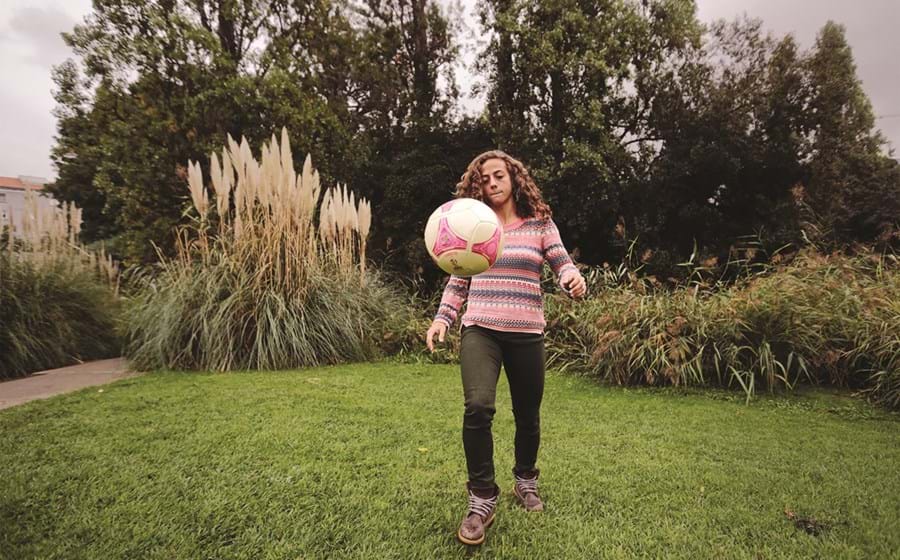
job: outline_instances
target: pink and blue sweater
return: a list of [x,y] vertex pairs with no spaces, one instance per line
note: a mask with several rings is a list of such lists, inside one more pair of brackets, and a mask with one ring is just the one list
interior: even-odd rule
[[520,332],[541,333],[546,325],[543,312],[543,298],[540,283],[543,262],[548,261],[558,280],[567,269],[577,270],[571,260],[562,242],[557,228],[551,218],[528,218],[506,225],[504,229],[505,237],[503,253],[494,265],[486,271],[470,278],[451,276],[445,288],[435,320],[444,321],[449,327],[455,322],[464,304],[466,308],[461,320],[462,326],[477,325],[496,330]]

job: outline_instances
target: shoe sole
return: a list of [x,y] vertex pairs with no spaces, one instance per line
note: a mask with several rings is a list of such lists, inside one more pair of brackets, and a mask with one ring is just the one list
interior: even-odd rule
[[526,511],[531,512],[543,512],[543,504],[538,508],[529,509],[526,504],[524,497],[519,494],[518,490],[515,486],[513,489],[513,493],[516,500]]
[[485,531],[482,535],[480,539],[474,540],[465,538],[461,533],[458,529],[457,535],[458,539],[464,544],[469,545],[479,545],[483,543],[486,537],[486,531],[494,521],[495,513],[496,512],[492,512],[489,518],[485,521],[484,526]]

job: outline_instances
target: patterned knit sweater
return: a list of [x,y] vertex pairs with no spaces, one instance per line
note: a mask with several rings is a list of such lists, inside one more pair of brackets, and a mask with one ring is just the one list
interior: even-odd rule
[[501,258],[488,270],[470,278],[451,276],[445,288],[435,320],[443,321],[450,327],[456,320],[464,304],[468,304],[460,322],[465,326],[477,325],[496,330],[535,333],[542,333],[546,324],[543,312],[543,298],[540,283],[543,262],[547,261],[559,280],[564,272],[569,269],[577,270],[571,260],[561,240],[557,227],[551,219],[528,218],[508,224],[504,227],[505,241]]

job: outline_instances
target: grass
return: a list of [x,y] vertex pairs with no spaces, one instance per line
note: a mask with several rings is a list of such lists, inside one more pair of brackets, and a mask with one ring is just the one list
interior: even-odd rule
[[862,249],[855,255],[823,255],[807,249],[794,256],[789,264],[776,267],[767,265],[730,285],[702,280],[670,290],[660,288],[654,277],[639,278],[622,266],[619,273],[597,268],[586,271],[592,294],[586,301],[576,302],[556,294],[545,298],[549,363],[618,384],[729,386],[743,389],[748,400],[760,392],[790,390],[797,384],[807,382],[860,389],[870,401],[900,411],[900,259],[894,254],[881,255]]
[[268,373],[191,374],[162,372],[0,411],[0,527],[0,558],[625,558],[636,557],[699,558],[896,558],[900,550],[900,417],[831,391],[802,392],[787,399],[762,395],[748,407],[740,394],[715,391],[602,387],[589,380],[550,374],[543,407],[542,490],[548,511],[529,515],[515,507],[510,492],[513,426],[506,381],[501,380],[495,424],[496,462],[502,494],[497,521],[481,549],[458,544],[453,535],[463,512],[465,471],[460,437],[462,406],[461,386],[456,366],[379,363]]
[[12,257],[0,249],[0,380],[21,377],[36,371],[70,365],[81,361],[119,356],[121,341],[115,332],[119,314],[119,301],[112,289],[97,279],[96,275],[85,267],[71,266],[61,260],[38,264],[27,258]]
[[126,314],[126,356],[142,370],[177,369],[228,371],[236,369],[276,369],[369,360],[377,354],[380,338],[405,302],[399,289],[383,281],[378,272],[366,268],[365,251],[372,218],[370,203],[342,186],[327,189],[320,201],[320,179],[308,155],[300,173],[296,172],[286,129],[282,129],[280,145],[275,137],[261,147],[261,162],[255,159],[245,138],[238,144],[229,136],[220,161],[215,152],[210,155],[211,190],[204,186],[200,163],[188,162],[188,184],[196,216],[189,225],[176,229],[176,257],[167,259],[161,254],[158,266],[131,275],[134,294]]
[[16,227],[11,216],[0,216],[0,380],[21,377],[40,370],[65,366],[84,360],[96,359],[119,355],[121,342],[116,332],[118,314],[118,267],[102,247],[97,251],[89,250],[78,241],[81,225],[81,210],[70,203],[58,207],[40,201],[34,190],[28,189],[25,193],[23,212]]

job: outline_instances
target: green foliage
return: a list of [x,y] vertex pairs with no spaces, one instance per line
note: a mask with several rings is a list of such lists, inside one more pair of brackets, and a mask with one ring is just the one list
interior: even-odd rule
[[499,0],[483,4],[482,19],[494,35],[481,64],[489,82],[487,113],[498,145],[529,163],[553,210],[560,230],[571,249],[577,247],[588,263],[615,256],[619,251],[612,231],[625,210],[626,187],[639,173],[641,150],[655,142],[650,118],[657,107],[653,80],[665,62],[700,40],[700,30],[692,0],[642,2],[557,0],[523,2]]
[[460,125],[427,133],[407,134],[376,145],[379,156],[366,163],[352,182],[353,188],[371,199],[375,210],[371,256],[400,280],[410,285],[424,285],[433,290],[445,277],[444,273],[431,262],[422,239],[425,223],[433,210],[454,196],[455,187],[466,167],[474,156],[491,148],[490,134],[481,123],[465,121]]
[[230,134],[257,142],[268,136],[273,120],[303,133],[294,144],[305,153],[316,152],[318,164],[327,178],[348,179],[359,150],[348,131],[357,124],[346,117],[350,100],[334,98],[349,86],[340,77],[352,46],[347,22],[329,1],[310,3],[221,2],[213,0],[202,2],[144,2],[98,3],[87,20],[64,38],[82,59],[79,65],[70,61],[55,70],[60,136],[52,154],[60,175],[52,190],[59,199],[79,201],[90,224],[85,231],[86,242],[121,235],[129,263],[155,261],[153,242],[170,256],[174,251],[173,227],[182,223],[185,197],[183,162],[198,159]]
[[875,120],[871,105],[858,77],[850,48],[845,39],[843,26],[828,22],[819,33],[814,50],[803,63],[810,85],[806,111],[811,138],[809,142],[808,184],[809,204],[820,217],[826,233],[822,240],[833,246],[844,246],[854,241],[896,243],[900,236],[900,170],[896,161],[882,152],[886,140],[874,127]]
[[627,222],[642,239],[642,246],[686,256],[695,243],[706,253],[725,261],[740,236],[755,234],[769,251],[789,243],[798,247],[809,241],[829,250],[849,247],[854,240],[886,246],[896,242],[897,219],[900,209],[900,173],[895,161],[883,154],[884,140],[875,129],[870,104],[863,92],[841,27],[828,23],[812,51],[800,52],[791,36],[778,40],[762,34],[760,21],[742,20],[716,23],[707,31],[702,48],[686,51],[684,60],[672,59],[655,78],[657,108],[651,124],[661,144],[644,181],[638,181],[628,204]]
[[[151,262],[157,258],[151,241],[167,255],[174,254],[173,226],[184,224],[184,161],[200,159],[229,134],[256,143],[266,138],[274,121],[296,132],[295,147],[314,156],[326,180],[348,182],[364,167],[388,166],[397,152],[377,150],[412,129],[428,132],[442,128],[455,93],[449,64],[457,56],[451,23],[434,2],[343,2],[173,1],[98,3],[90,17],[65,38],[82,60],[66,63],[55,69],[60,139],[52,154],[60,175],[52,190],[59,199],[76,201],[86,210],[86,241],[117,237],[129,263]],[[442,90],[436,83],[442,73],[448,86]]]
[[54,194],[85,208],[85,241],[108,239],[129,263],[155,261],[154,242],[166,256],[174,253],[173,226],[186,224],[183,161],[200,159],[229,134],[260,142],[277,122],[297,132],[296,147],[315,156],[326,180],[346,182],[373,201],[377,226],[370,250],[408,282],[435,282],[415,234],[437,202],[448,194],[469,160],[485,148],[503,148],[528,163],[553,208],[564,239],[588,263],[616,262],[627,252],[619,226],[656,256],[647,268],[671,277],[696,244],[703,255],[726,261],[744,236],[755,236],[769,253],[789,243],[799,248],[807,239],[831,250],[860,241],[887,246],[897,243],[900,209],[900,166],[885,153],[841,27],[827,23],[813,49],[802,53],[791,37],[766,37],[761,22],[744,20],[701,26],[693,0],[604,1],[558,0],[493,0],[480,5],[484,35],[490,38],[478,61],[487,95],[487,110],[476,120],[459,119],[458,91],[452,75],[466,42],[454,11],[431,0],[323,0],[304,2],[129,0],[97,3],[90,17],[65,37],[79,59],[56,68],[59,134],[53,157],[60,171]]
[[357,278],[347,282],[327,273],[310,271],[308,297],[300,298],[271,286],[261,291],[253,289],[254,270],[223,262],[216,265],[198,263],[190,268],[163,267],[157,274],[134,279],[140,291],[129,306],[128,357],[140,369],[230,370],[261,369],[267,370],[367,360],[381,355],[381,345],[393,341],[389,335],[408,322],[402,315],[409,310],[401,294],[371,271],[363,287]]
[[189,163],[189,189],[198,219],[178,233],[177,258],[162,258],[157,273],[136,277],[137,294],[129,314],[128,355],[139,368],[214,369],[277,369],[375,358],[383,335],[394,321],[402,327],[409,312],[395,284],[388,284],[366,266],[366,243],[372,221],[371,206],[342,187],[327,190],[319,206],[320,178],[308,156],[300,173],[295,172],[287,131],[283,128],[280,145],[275,138],[261,147],[261,163],[253,157],[246,139],[238,143],[231,139],[220,155],[211,154],[212,204],[199,163]]
[[796,199],[805,190],[809,207],[818,217],[816,241],[837,248],[856,240],[896,243],[900,176],[896,162],[882,154],[883,140],[874,129],[870,105],[860,86],[842,28],[829,22],[813,50],[800,52],[791,36],[779,39],[764,35],[761,21],[717,22],[702,30],[696,19],[694,1],[668,1],[635,3],[550,0],[534,3],[499,0],[485,4],[481,18],[494,34],[481,63],[488,76],[488,113],[497,143],[528,160],[551,202],[564,239],[589,263],[618,260],[627,248],[613,233],[622,226],[661,259],[652,265],[669,276],[697,243],[702,253],[727,261],[739,238],[754,234],[769,252],[788,243],[800,246],[807,234]]
[[[697,245],[702,254],[727,260],[742,236],[755,235],[768,252],[789,243],[799,244],[798,210],[791,190],[802,180],[803,139],[806,133],[804,111],[804,82],[796,46],[790,37],[778,42],[761,34],[759,21],[742,21],[731,23],[719,22],[708,31],[703,47],[687,51],[683,59],[670,61],[653,80],[657,106],[652,116],[653,135],[661,144],[646,173],[646,180],[638,181],[630,193],[626,218],[630,236],[640,236],[642,250],[649,248],[661,256],[668,253],[684,259]],[[664,273],[674,274],[673,266]]]
[[[356,63],[351,69],[351,80],[356,81],[362,90],[360,99],[369,115],[367,133],[377,138],[400,136],[409,131],[426,134],[431,131],[443,128],[457,95],[452,66],[459,54],[456,42],[457,24],[432,0],[362,0],[358,2],[348,2],[351,20],[356,31]],[[438,87],[439,76],[446,84],[443,89]]]
[[80,361],[112,357],[118,355],[120,342],[116,333],[119,306],[113,291],[97,279],[93,270],[74,268],[62,261],[38,266],[26,259],[12,257],[5,249],[0,254],[0,364],[0,379],[16,378],[37,371],[70,365]]
[[797,256],[789,265],[750,274],[730,288],[710,289],[709,282],[700,280],[669,293],[652,281],[639,279],[630,270],[624,275],[600,271],[588,275],[594,279],[593,296],[585,303],[574,303],[560,295],[550,296],[546,302],[550,363],[621,384],[680,385],[710,385],[740,388],[750,397],[760,390],[792,389],[799,383],[821,383],[855,388],[874,401],[894,409],[900,408],[900,306],[900,268],[896,256],[865,253],[854,257],[822,256],[810,251]]

